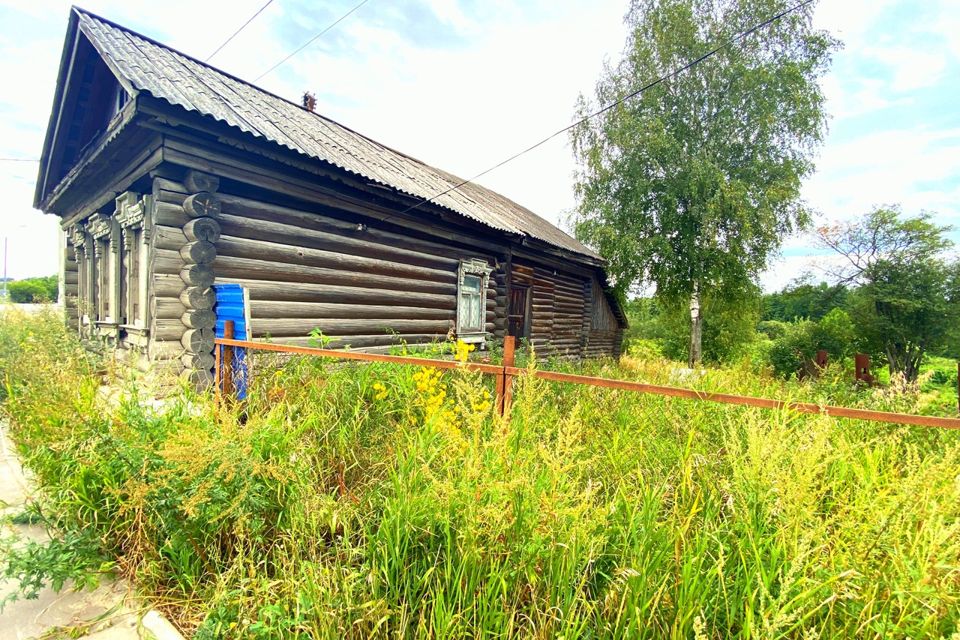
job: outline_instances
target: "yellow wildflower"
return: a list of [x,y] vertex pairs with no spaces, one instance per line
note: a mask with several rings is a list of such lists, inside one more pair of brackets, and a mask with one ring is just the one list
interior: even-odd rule
[[386,398],[388,394],[387,388],[380,382],[374,383],[372,388],[376,392],[374,396],[374,400],[382,400]]
[[475,345],[466,343],[459,339],[456,344],[454,359],[460,362],[465,362],[469,359],[469,354],[475,350]]
[[490,393],[484,388],[482,396],[480,399],[472,401],[472,407],[475,412],[482,413],[486,412],[492,406]]

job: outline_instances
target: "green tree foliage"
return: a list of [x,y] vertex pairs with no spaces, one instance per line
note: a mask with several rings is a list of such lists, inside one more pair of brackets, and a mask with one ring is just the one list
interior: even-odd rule
[[802,318],[813,320],[820,320],[832,309],[845,306],[849,290],[844,284],[829,285],[825,282],[814,284],[808,281],[800,280],[786,287],[780,292],[764,295],[763,300],[763,320],[789,322]]
[[[714,363],[729,362],[743,355],[756,337],[756,326],[760,316],[759,296],[755,290],[750,296],[734,305],[727,304],[722,298],[705,297],[704,302],[705,315],[703,329],[704,345],[703,360]],[[650,341],[656,342],[658,351],[665,357],[676,360],[688,360],[689,336],[685,305],[679,304],[672,305],[653,298],[640,298],[627,303],[627,311],[630,329],[626,337],[629,352],[634,353],[629,345]],[[645,345],[643,350],[649,351]]]
[[815,356],[818,350],[825,350],[831,360],[838,361],[853,354],[856,343],[856,330],[850,315],[844,309],[834,308],[818,321],[803,319],[788,323],[776,322],[780,331],[774,340],[769,353],[769,360],[776,373],[783,377],[790,377],[803,371],[812,373]]
[[858,331],[866,348],[885,357],[891,372],[902,374],[909,382],[917,379],[925,353],[938,350],[946,345],[950,328],[957,316],[957,266],[946,261],[946,250],[953,245],[944,236],[951,228],[935,224],[930,214],[925,213],[905,219],[899,207],[883,207],[870,213],[855,222],[822,227],[817,231],[820,243],[842,256],[843,262],[835,274],[840,281],[860,285],[850,301]]
[[[572,130],[572,141],[580,168],[576,187],[579,200],[576,234],[595,247],[607,258],[618,289],[624,293],[637,282],[654,283],[657,297],[672,307],[691,302],[690,360],[700,360],[698,298],[707,293],[730,304],[742,296],[786,234],[807,223],[808,215],[799,196],[801,180],[813,170],[811,154],[825,132],[824,98],[818,83],[838,42],[811,26],[813,4],[786,16],[701,63]],[[582,97],[577,111],[580,118],[700,56],[744,30],[771,17],[788,6],[781,0],[633,0],[626,18],[630,33],[622,62],[605,70],[592,101]]]
[[26,303],[55,302],[58,297],[58,276],[54,276],[28,278],[7,283],[10,300],[15,303]]

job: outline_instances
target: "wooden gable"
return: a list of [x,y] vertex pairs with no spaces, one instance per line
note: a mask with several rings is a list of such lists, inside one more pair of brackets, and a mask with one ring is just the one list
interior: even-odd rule
[[58,76],[53,107],[45,138],[35,196],[35,206],[39,206],[69,172],[114,123],[133,93],[111,70],[89,40],[76,26],[76,19],[72,16]]

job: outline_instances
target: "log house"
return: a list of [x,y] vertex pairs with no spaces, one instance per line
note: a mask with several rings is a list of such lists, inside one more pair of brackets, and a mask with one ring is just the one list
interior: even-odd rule
[[377,143],[304,107],[281,98],[103,18],[74,7],[70,15],[53,108],[42,153],[34,206],[60,217],[63,236],[61,275],[67,321],[84,334],[108,339],[125,359],[143,368],[163,363],[202,383],[211,376],[214,315],[213,283],[240,283],[249,293],[253,339],[305,344],[313,330],[323,331],[333,348],[386,349],[401,342],[416,345],[453,337],[485,345],[511,334],[530,341],[539,355],[578,357],[618,356],[626,318],[607,284],[601,257],[533,212],[473,182],[451,190],[461,179]]

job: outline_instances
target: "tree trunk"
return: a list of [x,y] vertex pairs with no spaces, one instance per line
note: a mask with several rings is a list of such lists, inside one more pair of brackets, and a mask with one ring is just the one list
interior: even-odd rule
[[906,382],[915,382],[919,376],[919,372],[925,350],[923,346],[912,347],[908,344],[895,343],[891,343],[886,346],[888,365],[891,376],[898,374],[902,374]]
[[919,378],[920,368],[924,353],[924,347],[917,347],[909,351],[906,360],[906,365],[904,373],[905,377],[908,382],[914,382]]
[[699,286],[695,282],[690,301],[690,315],[691,323],[690,340],[688,364],[690,368],[698,367],[702,359],[702,320],[700,306]]

